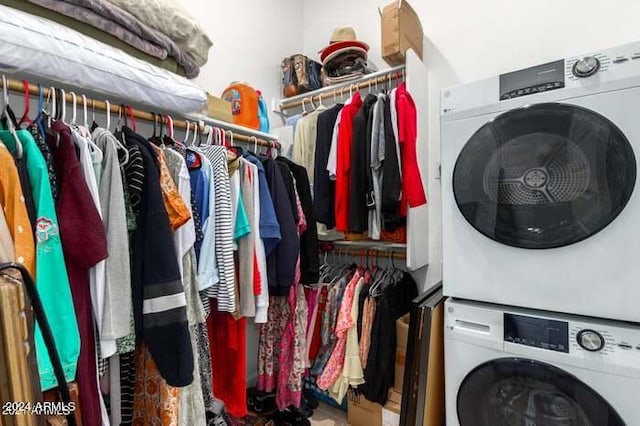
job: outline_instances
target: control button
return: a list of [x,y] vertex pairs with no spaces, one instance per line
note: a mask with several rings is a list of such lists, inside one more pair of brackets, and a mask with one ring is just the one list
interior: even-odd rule
[[640,350],[640,345],[638,345],[637,347],[636,345],[636,350]]
[[613,61],[613,63],[621,63],[625,62],[629,60],[627,57],[616,57]]
[[595,352],[599,351],[605,347],[605,341],[601,334],[594,330],[584,329],[586,330],[582,330],[577,334],[576,339],[580,347],[586,350],[591,352]]
[[624,343],[619,343],[618,346],[619,347],[622,349],[626,350],[630,350],[633,349],[632,345],[631,345]]
[[634,53],[631,58],[632,60],[639,59],[640,59],[640,53]]
[[587,56],[582,58],[575,62],[573,66],[572,71],[575,76],[579,78],[583,78],[588,77],[594,74],[599,70],[600,66],[600,61],[595,57],[591,56]]

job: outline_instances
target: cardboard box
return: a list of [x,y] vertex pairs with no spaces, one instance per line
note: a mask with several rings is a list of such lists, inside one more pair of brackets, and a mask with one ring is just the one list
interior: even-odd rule
[[403,389],[404,375],[405,370],[407,346],[408,340],[410,315],[407,314],[396,321],[396,332],[397,338],[395,363],[394,388],[397,392],[401,393]]
[[394,2],[384,7],[381,13],[382,56],[389,65],[394,66],[404,64],[407,49],[413,49],[418,56],[422,59],[423,55],[423,29],[417,14],[407,1],[399,0],[395,0]]
[[391,389],[389,393],[389,398],[384,407],[380,404],[369,401],[362,395],[349,395],[348,402],[348,421],[351,426],[398,426],[399,424],[402,396],[400,393]]
[[210,117],[216,119],[233,124],[232,104],[229,102],[217,97],[207,93],[207,110],[206,114]]

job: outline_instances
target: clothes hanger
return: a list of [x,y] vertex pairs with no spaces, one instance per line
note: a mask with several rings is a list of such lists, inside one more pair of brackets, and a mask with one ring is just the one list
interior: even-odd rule
[[66,93],[64,89],[60,89],[61,95],[60,94],[61,112],[61,118],[60,118],[62,122],[66,122]]
[[23,116],[19,119],[18,126],[26,122],[30,125],[33,125],[33,121],[29,117],[30,101],[29,82],[26,80],[22,80],[24,89],[25,97],[24,101],[25,105],[25,108]]
[[111,106],[109,100],[105,100],[106,106],[106,128],[108,131],[112,131],[110,130],[111,118]]
[[133,131],[136,132],[136,124],[134,115],[132,107],[127,105],[125,109],[126,112],[128,113],[131,120],[132,128]]
[[[257,137],[253,136],[250,137],[253,139],[254,143],[254,152],[257,152],[258,146],[258,141]],[[326,257],[325,255],[325,259],[326,261]]]
[[195,146],[195,144],[198,134],[198,128],[200,126],[196,123],[194,123],[194,128],[193,137],[191,143],[187,145],[191,147]]
[[307,98],[303,98],[302,101],[302,115],[303,115],[307,114],[306,105],[305,107],[305,102]]
[[164,119],[167,123],[168,135],[164,136],[163,139],[163,143],[166,145],[176,145],[178,142],[174,138],[174,125],[172,117],[170,115],[166,115],[165,114]]
[[77,127],[76,121],[77,117],[77,97],[75,93],[74,92],[70,92],[70,94],[72,98],[72,114],[71,125]]
[[87,99],[86,97],[83,93],[81,96],[83,103],[83,127],[88,130],[90,130],[89,126],[88,125],[88,118],[87,103]]
[[189,121],[185,121],[185,128],[186,126],[185,132],[185,136],[183,141],[183,145],[186,146],[188,145],[188,142],[190,130],[190,123]]
[[16,154],[17,158],[23,158],[23,148],[18,136],[16,130],[12,117],[9,116],[13,114],[9,106],[9,98],[7,80],[6,76],[3,73],[2,77],[3,91],[3,110],[7,117],[7,125],[8,129],[13,137],[16,147]]

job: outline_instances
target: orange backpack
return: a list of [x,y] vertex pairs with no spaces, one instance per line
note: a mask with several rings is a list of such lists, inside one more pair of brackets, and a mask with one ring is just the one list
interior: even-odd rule
[[259,96],[255,89],[246,83],[237,82],[233,82],[230,86],[226,88],[222,95],[223,99],[232,103],[233,123],[239,125],[251,128],[256,130],[260,128],[259,112]]

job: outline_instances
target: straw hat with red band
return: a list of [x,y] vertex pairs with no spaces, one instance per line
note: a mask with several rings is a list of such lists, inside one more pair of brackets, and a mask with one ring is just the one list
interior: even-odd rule
[[356,34],[354,29],[350,27],[345,27],[343,28],[338,28],[334,30],[331,37],[329,46],[320,51],[320,61],[324,64],[328,57],[333,58],[343,51],[354,50],[361,51],[366,59],[366,53],[369,49],[369,45],[356,39]]

